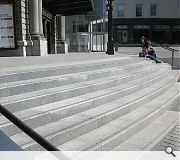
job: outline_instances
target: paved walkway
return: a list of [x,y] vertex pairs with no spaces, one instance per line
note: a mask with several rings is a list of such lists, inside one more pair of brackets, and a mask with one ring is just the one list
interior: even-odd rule
[[[21,67],[38,65],[51,64],[56,64],[69,63],[77,61],[82,61],[97,60],[115,57],[118,56],[124,56],[128,55],[133,56],[138,56],[139,51],[141,51],[141,47],[119,47],[118,52],[115,53],[115,55],[108,55],[104,53],[106,52],[87,52],[62,54],[55,54],[41,57],[41,56],[20,57],[0,57],[0,70],[3,69],[14,67]],[[156,49],[159,58],[160,58],[167,62],[171,63],[171,52],[159,47],[154,48]],[[177,67],[178,69],[180,68],[179,64],[180,60],[180,52],[175,52],[175,65],[179,67]],[[177,47],[175,48],[180,50],[180,47]]]
[[87,52],[83,52],[81,53],[75,53],[61,54],[57,54],[45,56],[40,56],[22,57],[0,57],[0,71],[3,70],[8,70],[14,68],[23,68],[21,67],[27,68],[31,66],[35,66],[46,65],[57,65],[70,64],[76,62],[83,61],[98,60],[110,58],[126,56],[127,55],[116,53],[114,54],[116,55],[108,55],[104,53],[106,52],[90,52],[92,53]]
[[161,142],[157,145],[156,146],[153,150],[159,151],[164,150],[169,146],[173,148],[173,150],[178,151],[180,151],[180,122],[168,133],[169,134],[165,136]]

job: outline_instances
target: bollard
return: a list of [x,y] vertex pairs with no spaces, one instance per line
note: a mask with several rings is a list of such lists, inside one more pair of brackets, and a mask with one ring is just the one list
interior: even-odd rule
[[118,42],[115,42],[115,51],[118,51]]
[[174,48],[172,51],[172,64],[171,62],[172,65],[172,69],[174,65]]

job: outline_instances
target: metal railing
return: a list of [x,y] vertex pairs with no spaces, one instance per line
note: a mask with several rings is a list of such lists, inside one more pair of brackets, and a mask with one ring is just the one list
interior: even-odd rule
[[152,42],[152,44],[160,47],[167,50],[171,51],[172,54],[171,59],[171,66],[174,67],[174,54],[176,50],[177,52],[180,51],[173,48],[166,46],[163,45],[156,42]]
[[54,146],[45,139],[40,135],[28,126],[22,121],[17,117],[5,108],[0,104],[0,113],[4,116],[14,124],[20,129],[24,132],[40,145],[45,149],[48,151],[60,151],[59,149]]

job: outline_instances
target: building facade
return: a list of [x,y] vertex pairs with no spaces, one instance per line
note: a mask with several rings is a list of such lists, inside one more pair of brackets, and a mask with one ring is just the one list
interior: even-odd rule
[[[68,53],[68,45],[66,41],[69,38],[66,38],[66,33],[68,33],[68,27],[70,26],[72,31],[74,26],[79,22],[68,24],[65,17],[73,15],[78,15],[82,14],[91,17],[88,21],[99,18],[99,13],[98,6],[102,0],[85,0],[87,1],[77,0],[60,1],[54,0],[1,0],[0,3],[0,56],[45,56],[51,54]],[[74,20],[70,22],[75,22]]]
[[68,44],[68,48],[69,52],[85,52],[94,51],[103,52],[107,50],[107,41],[108,37],[107,30],[107,21],[106,14],[104,17],[98,18],[96,19],[98,20],[91,20],[92,16],[82,15],[76,15],[74,16],[67,16],[66,19],[66,43]]
[[141,43],[141,38],[143,35],[149,39],[153,41],[161,43],[176,44],[180,44],[180,0],[113,0],[113,13],[114,41],[120,44],[133,43],[138,44],[136,43]]

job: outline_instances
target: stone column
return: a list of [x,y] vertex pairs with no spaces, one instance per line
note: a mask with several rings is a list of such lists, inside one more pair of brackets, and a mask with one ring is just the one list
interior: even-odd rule
[[39,12],[39,32],[41,37],[44,37],[43,32],[43,28],[42,17],[42,0],[38,0],[39,9],[41,12]]
[[29,8],[30,12],[29,16],[30,20],[30,32],[31,38],[33,42],[33,45],[31,51],[31,55],[36,56],[42,56],[47,55],[47,40],[44,38],[43,33],[42,16],[42,0],[30,0],[29,3]]
[[51,32],[53,36],[51,36],[51,44],[52,42],[51,47],[51,54],[55,54],[56,52],[55,45],[56,41],[55,43],[56,38],[55,37],[56,33],[55,35],[56,29],[55,24],[56,24],[55,20],[55,16],[53,16],[51,22],[52,31]]
[[68,53],[68,46],[65,41],[65,16],[63,16],[57,15],[56,18],[56,50],[57,54],[62,53]]
[[25,2],[26,8],[25,6],[26,20],[26,42],[27,40],[26,54],[27,56],[31,55],[32,49],[31,51],[33,43],[31,39],[30,31],[30,27],[29,24],[30,26],[29,12],[29,1],[31,0],[26,0]]
[[33,38],[34,39],[38,38],[39,36],[39,9],[38,5],[39,7],[38,2],[40,0],[32,0],[30,1],[29,2],[29,7],[30,13],[29,11],[30,15],[29,13],[30,23],[30,31],[31,35]]

